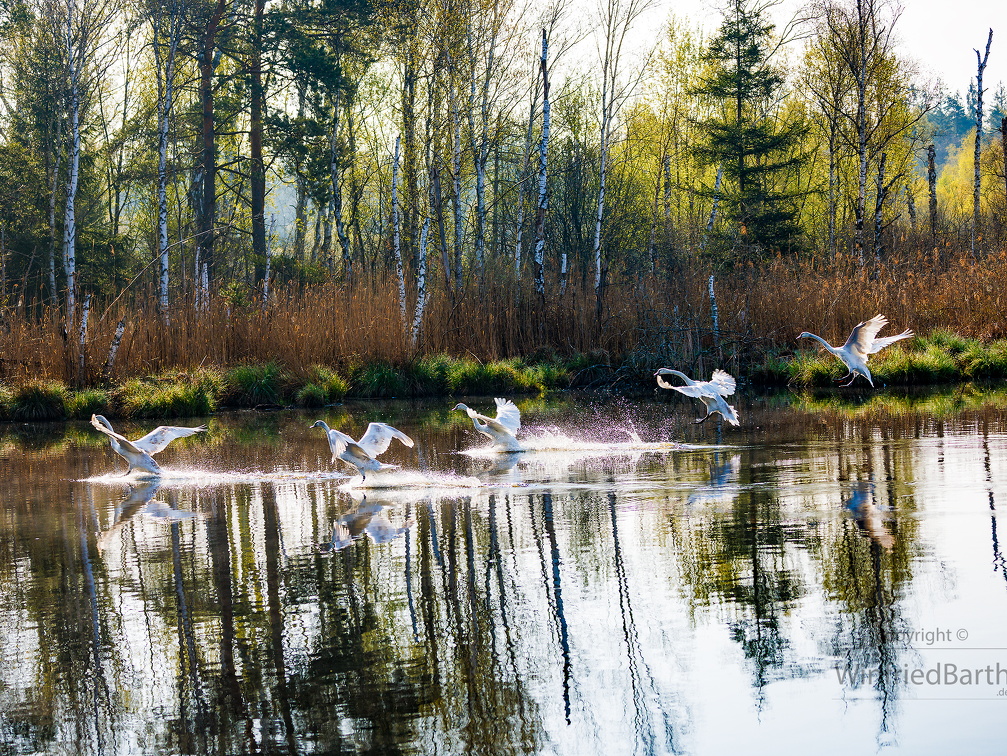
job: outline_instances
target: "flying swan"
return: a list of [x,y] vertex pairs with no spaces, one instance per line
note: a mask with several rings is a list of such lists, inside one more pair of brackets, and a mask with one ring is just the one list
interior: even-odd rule
[[362,479],[366,479],[366,473],[396,468],[396,466],[381,463],[375,458],[388,449],[392,439],[397,439],[409,448],[415,444],[412,439],[404,433],[387,424],[374,422],[370,423],[364,435],[357,441],[342,432],[332,429],[323,421],[318,420],[311,427],[319,427],[325,429],[332,456],[332,463],[339,459],[353,466],[360,472]]
[[[736,386],[736,381],[731,375],[720,369],[715,370],[710,381],[694,381],[679,371],[667,368],[661,368],[655,374],[658,386],[662,388],[675,390],[687,396],[700,399],[706,407],[708,413],[705,417],[695,420],[695,423],[702,423],[715,413],[720,413],[723,418],[733,425],[738,426],[739,420],[734,406],[727,404],[724,397],[734,394]],[[663,379],[661,375],[677,375],[685,381],[685,386],[672,385]]]
[[172,441],[176,439],[207,431],[207,426],[203,425],[195,427],[160,426],[137,440],[131,441],[115,431],[105,416],[93,414],[91,420],[92,426],[109,437],[112,449],[126,460],[129,466],[126,475],[134,469],[139,469],[154,475],[161,475],[161,468],[153,459],[153,455],[161,451]]
[[498,412],[494,419],[476,412],[463,403],[458,403],[452,410],[463,410],[473,422],[475,429],[492,440],[494,448],[500,451],[514,452],[525,451],[515,437],[521,425],[520,420],[520,410],[510,399],[494,398]]
[[811,338],[817,340],[829,351],[841,360],[849,370],[848,374],[836,380],[842,381],[849,377],[849,382],[839,385],[846,387],[851,385],[858,374],[864,376],[873,388],[872,376],[867,366],[868,357],[895,342],[913,336],[914,332],[908,329],[897,335],[883,338],[876,338],[878,332],[889,322],[884,315],[879,314],[869,320],[859,323],[852,331],[845,344],[841,347],[832,346],[819,336],[808,332],[801,333],[798,338]]

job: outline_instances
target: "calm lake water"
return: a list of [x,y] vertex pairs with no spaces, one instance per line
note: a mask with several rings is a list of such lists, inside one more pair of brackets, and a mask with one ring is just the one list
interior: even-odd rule
[[[738,401],[742,428],[689,424],[701,414],[699,403],[558,398],[518,400],[533,451],[509,456],[481,452],[485,441],[450,401],[359,403],[309,412],[227,413],[208,419],[209,433],[174,443],[157,457],[166,473],[158,482],[122,478],[125,464],[87,423],[0,425],[0,754],[230,754],[263,753],[569,754],[1002,753],[1007,697],[1007,526],[997,527],[1007,500],[1007,398],[969,390],[907,399],[887,394],[749,396]],[[378,488],[358,486],[331,457],[316,418],[358,436],[370,420],[385,420],[413,436],[415,449],[393,446],[384,459],[402,466]],[[122,422],[116,429],[136,438],[158,423]]]

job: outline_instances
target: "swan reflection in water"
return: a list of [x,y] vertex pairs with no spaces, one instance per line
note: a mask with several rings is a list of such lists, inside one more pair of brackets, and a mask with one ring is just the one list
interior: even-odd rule
[[176,509],[166,502],[153,498],[161,486],[160,479],[141,480],[129,486],[125,497],[115,508],[115,520],[109,528],[101,533],[98,539],[99,550],[104,550],[112,538],[136,515],[142,515],[169,523],[193,519],[198,516],[196,512]]
[[873,502],[874,487],[871,481],[854,481],[851,487],[851,495],[844,503],[845,507],[852,515],[859,530],[872,540],[885,549],[891,549],[894,544],[894,537],[883,524],[882,512]]
[[353,497],[357,504],[356,510],[340,517],[334,524],[331,541],[320,545],[320,550],[324,552],[338,551],[345,548],[366,534],[376,544],[387,543],[404,534],[416,523],[410,514],[402,526],[396,526],[390,521],[387,511],[393,505],[391,501],[373,499],[369,502],[366,495],[354,495]]
[[741,463],[739,454],[728,455],[722,452],[716,452],[710,463],[710,484],[698,486],[692,490],[687,499],[687,505],[693,505],[729,503],[737,496],[741,489],[739,478]]

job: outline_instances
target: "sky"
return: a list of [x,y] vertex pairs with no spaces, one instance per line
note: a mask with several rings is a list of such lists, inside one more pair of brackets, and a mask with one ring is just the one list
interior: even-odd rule
[[[904,55],[918,62],[922,71],[940,79],[949,91],[965,92],[976,75],[977,63],[975,48],[984,53],[989,29],[993,29],[994,36],[984,76],[984,88],[990,97],[999,82],[1007,83],[1007,2],[999,0],[901,0],[903,11],[895,27]],[[705,32],[713,32],[719,24],[721,17],[718,0],[658,0],[652,15],[641,24],[647,30],[656,29],[672,14],[702,27]],[[783,0],[775,12],[774,19],[779,27],[806,3],[801,0]]]

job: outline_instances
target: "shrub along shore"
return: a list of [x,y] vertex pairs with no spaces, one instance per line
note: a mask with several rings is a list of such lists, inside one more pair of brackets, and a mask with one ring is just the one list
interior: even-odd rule
[[[93,413],[130,418],[206,416],[224,408],[321,407],[338,403],[347,398],[409,398],[442,396],[531,394],[566,389],[618,391],[635,394],[653,392],[653,371],[662,366],[653,355],[634,353],[616,362],[600,351],[563,358],[554,355],[534,360],[515,359],[487,362],[441,355],[420,358],[401,365],[384,362],[352,363],[336,367],[314,365],[303,371],[288,370],[278,362],[243,364],[227,369],[203,368],[131,379],[117,385],[72,389],[59,380],[29,380],[17,385],[0,384],[0,420],[19,421],[86,419]],[[981,381],[987,382],[1007,380],[1007,339],[985,343],[946,331],[936,331],[924,337],[916,336],[873,356],[870,365],[876,387]],[[824,349],[812,348],[786,353],[767,354],[738,374],[743,386],[831,387],[846,368]],[[859,377],[851,391],[868,386]],[[675,365],[688,373],[697,372],[689,366]],[[711,366],[696,378],[707,379]],[[708,355],[705,364],[716,362]],[[724,368],[740,372],[727,363]]]

